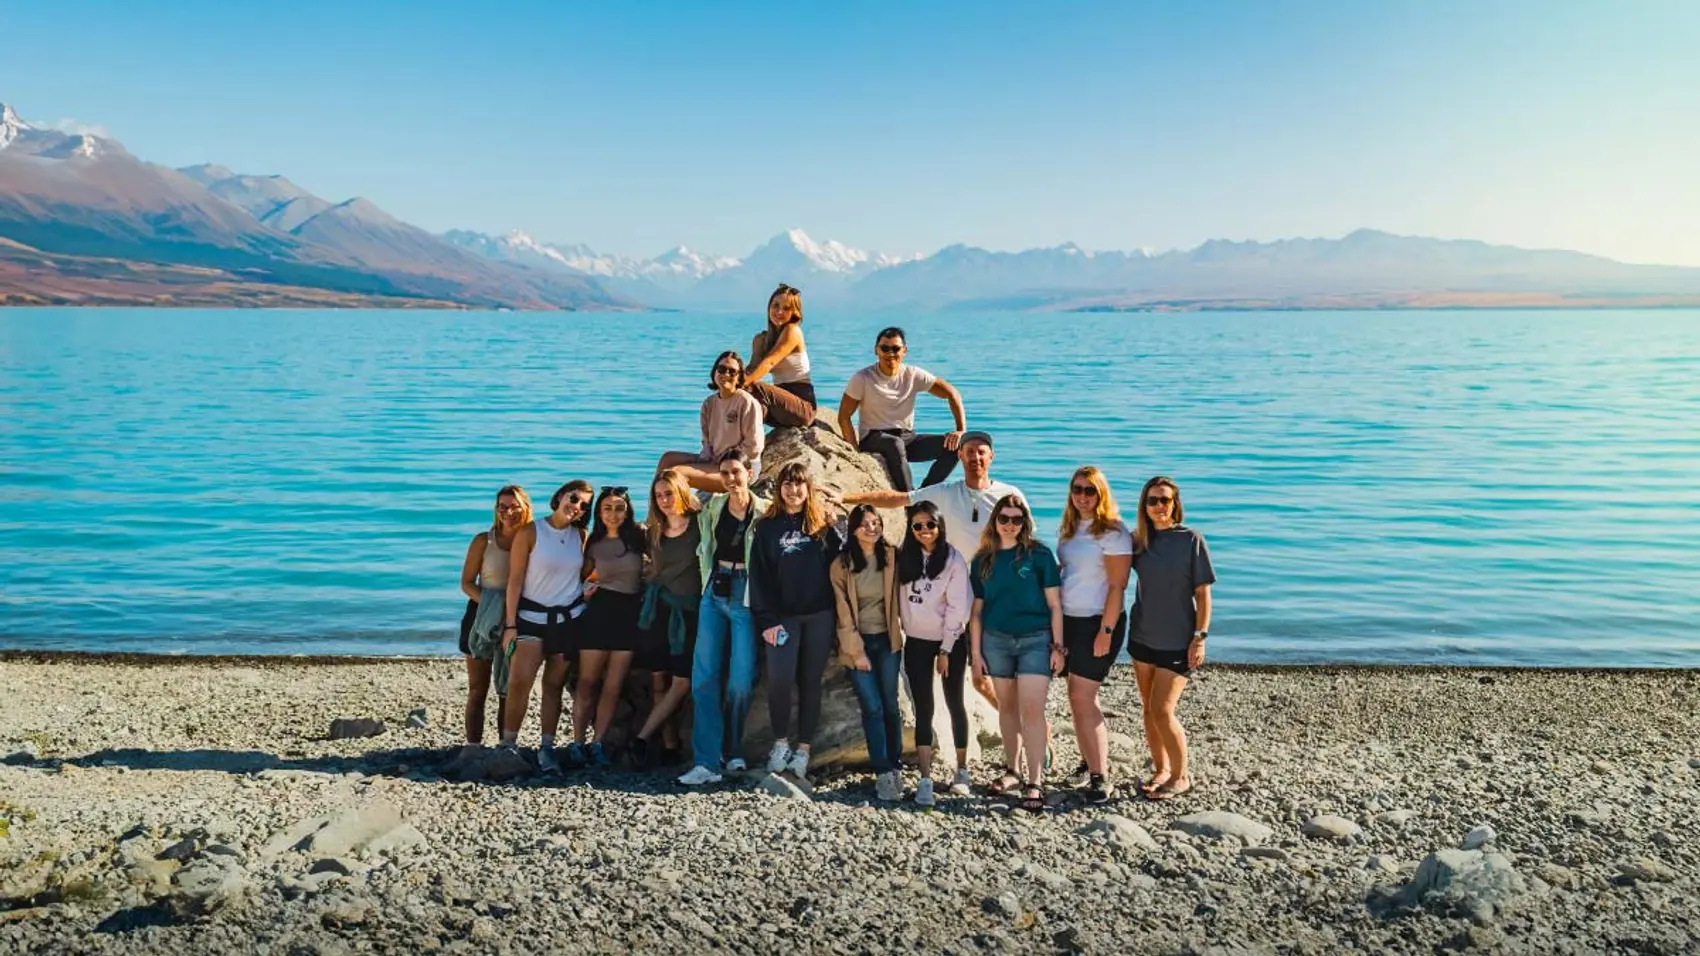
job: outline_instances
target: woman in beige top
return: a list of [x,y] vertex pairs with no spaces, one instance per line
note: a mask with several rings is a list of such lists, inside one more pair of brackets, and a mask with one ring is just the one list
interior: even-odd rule
[[[759,402],[768,425],[801,427],[812,424],[817,406],[815,393],[810,377],[811,366],[801,327],[803,313],[799,290],[782,282],[770,296],[767,308],[767,328],[752,341],[752,365],[747,369],[744,386]],[[761,380],[771,373],[773,380],[771,385]]]
[[[465,709],[465,741],[472,748],[482,745],[487,696],[494,675],[500,701],[506,701],[507,668],[496,666],[506,662],[501,650],[504,603],[510,567],[509,556],[516,533],[533,521],[531,500],[519,485],[503,486],[496,495],[492,527],[472,538],[462,567],[461,589],[469,598],[467,614],[462,623],[460,650],[465,657],[468,679],[468,694]],[[499,735],[503,707],[497,707],[497,730]]]
[[713,393],[702,403],[699,420],[703,446],[699,452],[669,451],[663,455],[657,465],[656,475],[672,468],[679,472],[692,488],[718,493],[726,492],[726,486],[718,471],[720,456],[732,449],[739,449],[751,462],[751,471],[758,474],[765,440],[762,406],[751,392],[743,390],[745,382],[745,366],[737,351],[727,351],[720,354],[712,367],[709,388]]
[[[606,486],[601,488],[594,510],[595,519],[586,545],[584,568],[588,598],[578,649],[579,674],[573,701],[574,741],[567,750],[567,764],[605,768],[610,762],[604,745],[632,659],[642,639],[638,625],[642,602],[643,581],[648,557],[648,540],[637,520],[626,486]],[[594,728],[594,739],[586,746],[588,734]]]
[[850,671],[852,686],[858,700],[870,762],[876,773],[876,796],[883,801],[897,801],[903,797],[899,766],[902,752],[902,724],[897,695],[904,637],[901,624],[901,595],[897,575],[895,548],[884,540],[883,520],[871,505],[859,505],[848,516],[850,539],[830,568],[829,575],[835,600],[839,658]]

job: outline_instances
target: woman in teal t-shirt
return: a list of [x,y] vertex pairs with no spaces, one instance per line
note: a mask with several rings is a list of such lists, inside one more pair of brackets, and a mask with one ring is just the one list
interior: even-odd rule
[[[1021,808],[1037,813],[1045,809],[1042,778],[1048,731],[1044,710],[1051,678],[1062,666],[1063,630],[1059,566],[1052,551],[1034,538],[1034,523],[1026,503],[1016,494],[999,499],[984,530],[970,575],[974,598],[970,622],[971,651],[976,679],[989,674],[996,689],[1006,765],[990,792],[1001,795],[1020,784],[1022,791]],[[1024,753],[1026,774],[1020,776],[1015,765]]]

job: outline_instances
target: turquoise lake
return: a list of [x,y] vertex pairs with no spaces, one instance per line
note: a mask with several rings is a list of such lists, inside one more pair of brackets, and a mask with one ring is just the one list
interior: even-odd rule
[[[946,377],[964,391],[971,423],[997,436],[996,476],[1023,487],[1052,536],[1073,467],[1099,464],[1126,507],[1151,474],[1177,477],[1190,524],[1209,538],[1218,575],[1212,654],[1227,661],[1700,667],[1700,311],[866,315],[810,311],[806,328],[823,403],[834,404],[849,373],[871,361],[874,331],[892,322],[908,328],[912,361]],[[453,654],[462,599],[456,581],[468,538],[488,523],[494,489],[515,480],[543,499],[566,478],[643,486],[660,451],[697,448],[696,415],[710,362],[721,348],[746,349],[760,318],[723,315],[0,309],[0,647],[200,653]],[[941,431],[950,421],[944,403],[923,398],[919,425]]]

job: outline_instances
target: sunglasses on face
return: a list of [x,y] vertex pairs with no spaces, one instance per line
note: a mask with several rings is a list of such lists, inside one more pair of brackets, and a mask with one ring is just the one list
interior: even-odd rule
[[736,366],[722,365],[716,365],[713,370],[714,374],[721,375],[737,375],[742,373],[742,369]]
[[1025,516],[1020,513],[999,513],[996,517],[998,525],[1010,525],[1019,526],[1023,524],[1025,520]]
[[1097,492],[1096,488],[1090,485],[1081,485],[1077,484],[1071,486],[1071,493],[1076,495],[1085,496],[1096,496]]
[[889,355],[896,355],[902,353],[906,347],[902,345],[879,345],[878,349],[881,353]]
[[589,505],[591,498],[587,495],[571,494],[562,499],[562,506],[570,505],[578,508],[582,510]]
[[502,504],[496,506],[496,511],[502,514],[520,512],[522,509],[518,504]]
[[1155,507],[1171,505],[1176,499],[1172,496],[1164,496],[1150,495],[1145,498],[1145,503],[1147,507]]
[[925,521],[911,524],[911,530],[918,532],[926,532],[935,531],[938,526],[935,522]]

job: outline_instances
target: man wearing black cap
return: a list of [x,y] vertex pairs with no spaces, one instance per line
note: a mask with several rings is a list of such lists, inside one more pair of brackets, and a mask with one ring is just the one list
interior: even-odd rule
[[895,490],[845,493],[840,497],[845,505],[868,504],[883,508],[903,507],[922,501],[933,502],[944,519],[948,541],[970,560],[979,546],[981,535],[998,500],[1006,495],[1013,494],[1026,500],[1019,488],[990,478],[989,469],[994,456],[991,436],[983,431],[967,431],[961,435],[956,454],[963,467],[964,478],[927,486],[910,492]]
[[[840,401],[838,419],[843,437],[861,450],[881,457],[893,488],[907,492],[915,488],[910,461],[933,461],[922,485],[943,483],[955,466],[960,439],[967,426],[961,395],[950,383],[917,366],[905,364],[906,338],[903,329],[894,326],[881,330],[876,337],[876,363],[857,371],[850,379]],[[954,419],[954,430],[944,434],[917,434],[914,430],[915,397],[924,392],[947,401]]]

